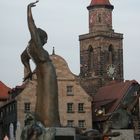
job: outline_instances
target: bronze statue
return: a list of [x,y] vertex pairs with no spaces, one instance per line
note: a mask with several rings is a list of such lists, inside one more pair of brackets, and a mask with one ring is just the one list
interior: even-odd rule
[[48,52],[43,48],[44,44],[46,44],[48,37],[47,38],[47,33],[43,30],[39,28],[37,28],[34,22],[32,14],[32,7],[35,7],[37,2],[30,3],[27,8],[27,17],[28,27],[30,32],[31,38],[26,49],[24,51],[21,56],[22,63],[23,63],[28,72],[27,71],[28,75],[23,79],[25,80],[32,77],[32,73],[29,62],[30,59],[34,62],[36,66],[37,84],[37,94],[36,92],[37,97],[36,104],[35,113],[37,117],[37,120],[41,122],[45,127],[53,127],[60,126],[60,122],[58,108],[58,88],[57,81],[56,72],[51,60],[50,60]]

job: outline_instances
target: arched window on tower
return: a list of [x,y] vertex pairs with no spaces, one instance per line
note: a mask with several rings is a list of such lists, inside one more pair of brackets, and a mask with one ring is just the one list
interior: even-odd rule
[[108,46],[110,47],[108,49],[109,53],[109,61],[108,59],[109,63],[109,64],[113,64],[113,48],[112,44]]
[[93,69],[94,56],[93,48],[90,44],[88,49],[89,53],[89,68],[91,72]]

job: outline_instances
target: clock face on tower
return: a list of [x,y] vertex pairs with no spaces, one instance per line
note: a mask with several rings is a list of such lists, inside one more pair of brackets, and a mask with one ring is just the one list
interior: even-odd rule
[[111,64],[107,66],[107,73],[109,77],[114,78],[116,74],[116,69],[115,65]]

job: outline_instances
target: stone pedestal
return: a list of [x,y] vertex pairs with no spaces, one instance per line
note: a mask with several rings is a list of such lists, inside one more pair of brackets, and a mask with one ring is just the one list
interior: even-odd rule
[[75,128],[67,128],[61,127],[57,127],[56,129],[56,133],[55,140],[76,140],[76,133]]

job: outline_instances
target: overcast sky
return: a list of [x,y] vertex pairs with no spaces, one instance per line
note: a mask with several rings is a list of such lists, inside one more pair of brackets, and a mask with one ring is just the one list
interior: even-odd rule
[[[49,39],[47,45],[44,47],[49,51],[50,55],[52,52],[52,48],[55,47],[55,52],[66,60],[72,72],[79,75],[79,45],[78,36],[82,34],[88,33],[88,11],[86,8],[90,3],[91,0],[41,0],[33,10],[33,15],[37,26],[47,31]],[[29,32],[27,27],[26,12],[27,4],[32,0],[16,0],[12,1],[6,0],[1,0],[0,3],[0,81],[1,81],[10,87],[14,87],[22,84],[23,74],[23,66],[20,59],[20,55],[27,45],[28,41],[30,38]],[[123,45],[124,49],[124,76],[125,80],[132,80],[134,79],[140,82],[140,33],[140,0],[109,0],[114,5],[113,16],[113,28],[116,32],[125,34],[124,35]]]

